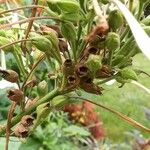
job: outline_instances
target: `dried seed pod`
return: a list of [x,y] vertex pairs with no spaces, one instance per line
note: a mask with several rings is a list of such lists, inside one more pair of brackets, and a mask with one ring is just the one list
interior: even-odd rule
[[24,127],[28,127],[32,125],[33,123],[34,118],[30,115],[26,115],[24,116],[23,116],[20,122]]
[[100,22],[97,26],[93,28],[89,35],[87,36],[86,40],[89,42],[93,41],[96,37],[97,35],[101,37],[102,37],[107,34],[107,33],[109,29],[109,27],[108,22],[104,21],[102,22]]
[[70,84],[71,85],[76,83],[76,79],[75,75],[71,75],[67,77],[67,81],[69,85]]
[[111,29],[112,27],[113,31],[116,31],[122,24],[123,26],[123,21],[124,21],[123,17],[120,11],[118,10],[114,10],[112,11],[111,11],[108,18],[110,27]]
[[96,78],[106,78],[111,76],[115,73],[114,72],[112,69],[105,65],[103,65],[101,69],[99,69],[96,73]]
[[37,88],[37,92],[40,97],[41,97],[45,96],[48,92],[48,85],[46,81],[44,80],[38,84]]
[[81,87],[84,91],[95,94],[102,94],[102,92],[100,92],[104,89],[94,84],[92,79],[88,77],[82,77],[80,80],[80,89]]
[[66,77],[70,75],[74,75],[75,73],[74,68],[75,70],[75,67],[71,59],[66,59],[62,67],[63,72]]
[[27,102],[25,106],[25,110],[26,109],[30,107],[36,103],[37,99],[36,97],[35,99],[31,99],[27,100]]
[[11,101],[18,102],[22,101],[22,100],[24,96],[23,92],[21,90],[17,89],[12,89],[8,91],[8,97]]
[[90,73],[89,69],[88,68],[88,67],[83,64],[79,64],[77,65],[76,66],[76,72],[77,76],[81,77],[79,78],[86,76],[88,76]]
[[14,83],[18,81],[19,77],[17,73],[18,72],[16,72],[12,70],[0,70],[0,74],[2,74],[2,77],[6,80],[10,82]]
[[28,137],[28,128],[27,128],[21,124],[18,124],[14,130],[15,135],[18,137],[24,138]]
[[56,31],[58,35],[59,38],[62,38],[63,37],[61,33],[60,29],[58,25],[45,25],[48,27]]
[[59,39],[59,47],[60,51],[64,53],[66,51],[68,51],[68,46],[67,42],[63,41],[64,40]]

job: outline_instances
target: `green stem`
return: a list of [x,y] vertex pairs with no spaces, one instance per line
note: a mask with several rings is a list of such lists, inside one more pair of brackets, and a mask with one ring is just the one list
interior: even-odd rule
[[[11,127],[15,126],[21,119],[24,115],[28,115],[35,111],[36,107],[40,105],[41,104],[42,104],[51,100],[56,96],[62,94],[62,92],[57,89],[55,89],[49,93],[42,98],[40,99],[33,105],[27,109],[26,110],[26,111],[21,113],[13,118],[11,122]],[[6,126],[3,128],[0,128],[0,135],[4,134],[5,132],[4,128],[6,129]]]
[[139,6],[137,18],[139,21],[141,17],[142,12],[143,14],[143,9],[144,5],[143,2],[139,2]]
[[21,60],[18,56],[17,50],[15,49],[14,48],[13,54],[15,58],[16,62],[17,60],[18,67],[20,71],[24,77],[26,76],[26,72],[23,65],[21,61],[22,59]]
[[103,84],[107,82],[116,78],[118,74],[115,74],[115,75],[105,79],[100,81],[95,81],[95,85],[96,84],[98,85]]

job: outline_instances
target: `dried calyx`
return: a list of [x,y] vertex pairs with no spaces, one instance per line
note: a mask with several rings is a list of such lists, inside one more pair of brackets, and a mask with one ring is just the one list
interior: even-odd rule
[[24,127],[28,127],[32,125],[33,123],[34,118],[30,115],[26,115],[24,116],[23,116],[20,122]]
[[19,77],[17,73],[15,71],[11,70],[0,70],[0,73],[3,78],[8,81],[14,83],[18,81]]
[[18,124],[15,129],[14,132],[14,134],[18,137],[24,138],[28,137],[28,128],[22,125],[23,124]]
[[8,91],[8,98],[12,101],[17,102],[21,102],[24,96],[23,92],[21,90],[17,89],[12,89]]

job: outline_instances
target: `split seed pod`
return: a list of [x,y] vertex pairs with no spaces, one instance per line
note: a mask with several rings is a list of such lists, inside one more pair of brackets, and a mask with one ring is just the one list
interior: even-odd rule
[[17,82],[19,78],[18,74],[14,71],[12,70],[0,70],[0,74],[2,74],[2,77],[6,80],[13,83]]
[[17,102],[21,102],[24,96],[23,92],[21,90],[17,89],[12,89],[8,91],[8,98],[12,101]]
[[100,87],[94,84],[92,79],[88,77],[82,77],[80,80],[80,88],[87,92],[95,94],[102,94],[102,92],[100,91],[104,90]]
[[20,122],[24,127],[28,127],[32,125],[33,123],[34,118],[30,115],[26,115],[24,116],[23,116]]
[[106,78],[112,76],[114,74],[114,70],[113,72],[112,69],[105,65],[103,65],[101,69],[99,69],[96,73],[96,78]]
[[25,138],[28,137],[28,128],[27,128],[21,124],[18,124],[15,129],[14,132],[17,137]]

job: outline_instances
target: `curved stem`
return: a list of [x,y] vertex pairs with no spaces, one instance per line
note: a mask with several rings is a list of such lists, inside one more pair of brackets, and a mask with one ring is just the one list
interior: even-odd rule
[[0,15],[11,12],[24,9],[33,8],[40,8],[45,9],[45,7],[41,5],[29,5],[27,6],[20,7],[13,9],[7,10],[0,12]]
[[0,49],[2,49],[10,46],[21,42],[24,41],[32,41],[32,39],[23,39],[21,40],[15,41],[5,45],[1,46]]
[[22,88],[20,89],[23,89],[31,75],[32,75],[33,72],[41,61],[45,58],[45,54],[43,54],[38,61],[32,68],[30,72],[26,78],[22,85]]
[[81,99],[81,100],[89,102],[102,108],[118,116],[119,117],[132,125],[142,129],[145,131],[150,133],[150,128],[148,128],[139,123],[131,118],[113,109],[108,107],[101,104],[96,103],[86,98],[76,97],[71,97],[69,98]]
[[28,22],[32,20],[36,20],[47,19],[52,19],[57,20],[63,22],[64,22],[64,21],[60,19],[55,17],[43,16],[41,17],[33,17],[22,20],[12,23],[6,24],[0,26],[0,29],[9,28],[7,27],[12,27],[12,25],[21,24]]

